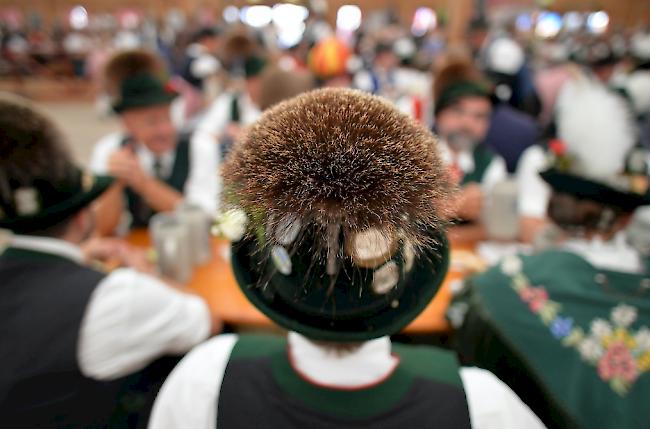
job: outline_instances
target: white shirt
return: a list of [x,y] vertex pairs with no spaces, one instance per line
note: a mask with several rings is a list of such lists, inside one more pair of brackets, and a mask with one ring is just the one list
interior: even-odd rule
[[[466,174],[473,172],[475,168],[474,157],[471,151],[462,151],[455,154],[445,141],[441,139],[438,142],[439,152],[443,162],[447,165],[453,165],[455,159],[461,170]],[[489,192],[492,187],[496,184],[507,179],[508,175],[505,160],[500,156],[495,154],[486,170],[481,183],[480,184],[484,191]]]
[[[197,127],[196,132],[209,137],[213,142],[220,138],[225,132],[231,121],[231,111],[232,101],[234,96],[234,92],[225,92],[215,99],[204,115]],[[253,103],[249,96],[245,94],[240,94],[238,100],[239,111],[240,113],[241,125],[248,126],[255,122],[261,115],[259,108]]]
[[520,216],[542,219],[547,218],[547,209],[551,194],[551,188],[542,178],[539,173],[549,167],[546,153],[542,147],[538,145],[534,145],[527,148],[521,155],[515,175],[518,187],[522,191],[519,193],[518,208]]
[[[208,213],[216,212],[218,205],[219,182],[217,176],[218,154],[216,145],[202,140],[191,138],[189,146],[189,170],[188,177],[183,190],[183,195],[186,202],[200,206]],[[97,142],[93,151],[90,162],[90,170],[96,174],[108,175],[108,164],[111,154],[120,149],[124,134],[117,132],[104,137]],[[140,165],[146,173],[153,175],[155,155],[143,145],[137,144],[135,148]],[[171,173],[175,159],[175,151],[170,151],[161,156],[162,175],[168,177]]]
[[628,244],[624,232],[620,232],[615,237],[608,241],[603,241],[599,236],[589,240],[576,238],[568,240],[561,244],[561,248],[576,254],[588,261],[592,265],[597,268],[621,272],[640,274],[645,273],[645,265],[638,251]]
[[[149,429],[216,429],[217,407],[221,385],[230,354],[238,338],[233,333],[216,337],[198,346],[184,358],[168,377],[155,402],[149,424]],[[397,362],[391,354],[391,345],[388,337],[368,341],[357,350],[341,357],[333,354],[313,343],[299,334],[292,332],[287,337],[294,367],[303,377],[322,384],[342,387],[359,386],[378,381],[392,372]],[[472,427],[480,429],[529,429],[544,428],[543,424],[511,390],[490,372],[476,368],[462,368],[460,374],[468,402]]]
[[[207,338],[210,334],[211,318],[209,309],[202,299],[173,289],[154,277],[140,273],[132,269],[118,269],[109,274],[100,282],[92,293],[83,317],[79,334],[77,357],[81,372],[87,377],[99,380],[111,380],[140,370],[156,359],[166,354],[182,354]],[[11,247],[58,255],[83,265],[82,251],[72,243],[57,239],[16,235],[11,238]]]

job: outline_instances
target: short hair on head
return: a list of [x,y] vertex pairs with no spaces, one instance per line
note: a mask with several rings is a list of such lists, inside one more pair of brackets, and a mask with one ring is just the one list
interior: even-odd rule
[[623,216],[632,213],[614,205],[605,204],[588,199],[580,198],[574,195],[562,192],[553,192],[550,199],[548,207],[548,217],[559,227],[568,232],[590,232],[609,233],[619,219]]
[[7,197],[6,193],[10,182],[15,185],[28,185],[36,178],[46,178],[52,181],[60,181],[71,177],[71,155],[58,129],[47,116],[42,113],[28,101],[8,94],[0,94],[0,197]]
[[159,58],[153,53],[143,49],[118,52],[112,56],[108,61],[104,68],[104,72],[105,88],[109,95],[114,96],[118,95],[123,81],[130,77],[145,73],[157,75],[163,73],[164,69],[163,65]]
[[[18,188],[31,186],[36,180],[47,180],[48,182],[63,183],[74,180],[74,168],[72,168],[72,158],[60,132],[50,119],[25,99],[0,92],[0,201],[4,205],[15,205],[13,191]],[[54,236],[68,225],[70,218],[44,231],[33,231],[41,235]]]
[[295,70],[285,70],[277,66],[269,66],[261,74],[260,109],[264,110],[282,101],[308,91],[314,89],[316,85],[314,77],[309,71]]

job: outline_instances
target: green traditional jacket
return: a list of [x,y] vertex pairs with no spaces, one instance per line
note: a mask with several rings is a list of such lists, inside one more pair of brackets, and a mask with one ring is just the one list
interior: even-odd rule
[[560,251],[551,251],[530,257],[510,257],[487,272],[469,280],[453,301],[449,311],[450,320],[458,328],[454,341],[462,361],[488,369],[509,385],[549,427],[568,428],[650,428],[650,280],[640,275],[598,269],[576,254]]

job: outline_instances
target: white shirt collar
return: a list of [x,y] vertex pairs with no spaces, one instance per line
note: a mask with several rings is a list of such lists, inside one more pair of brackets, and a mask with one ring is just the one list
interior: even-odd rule
[[289,355],[293,368],[303,377],[315,384],[333,387],[358,388],[379,382],[391,375],[399,363],[399,358],[391,354],[391,343],[389,337],[383,337],[365,342],[357,349],[348,353],[339,354],[315,344],[302,335],[291,331],[288,335]]
[[640,256],[636,250],[628,244],[623,233],[619,233],[611,241],[604,241],[598,237],[590,240],[584,239],[570,239],[563,243],[563,248],[582,257],[595,267],[615,271],[634,273],[644,273],[644,266]]
[[[139,143],[135,145],[137,154],[141,165],[145,170],[151,174],[153,174],[156,155],[143,144]],[[168,177],[171,173],[175,159],[176,152],[175,148],[159,156],[162,167],[162,173],[164,177]]]
[[10,246],[12,247],[60,256],[81,264],[84,262],[84,256],[81,250],[78,246],[64,240],[56,239],[52,238],[23,235],[13,235],[10,239]]
[[207,50],[205,46],[199,43],[192,43],[187,46],[186,51],[187,55],[191,56],[192,57],[197,57],[205,53],[207,53]]
[[451,166],[454,162],[456,160],[461,170],[465,173],[472,172],[475,167],[473,155],[471,151],[466,151],[456,152],[452,151],[448,144],[442,139],[438,139],[438,146],[440,155],[444,163]]

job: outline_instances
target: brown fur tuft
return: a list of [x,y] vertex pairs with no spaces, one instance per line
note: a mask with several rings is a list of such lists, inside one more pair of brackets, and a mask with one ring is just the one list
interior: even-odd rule
[[267,223],[286,214],[296,216],[320,228],[339,224],[345,235],[375,226],[388,235],[398,235],[408,240],[418,248],[429,243],[422,229],[442,227],[451,185],[437,152],[436,140],[430,132],[380,98],[357,91],[345,89],[322,89],[309,92],[283,102],[268,110],[235,147],[223,170],[228,197],[254,217],[263,213]]

